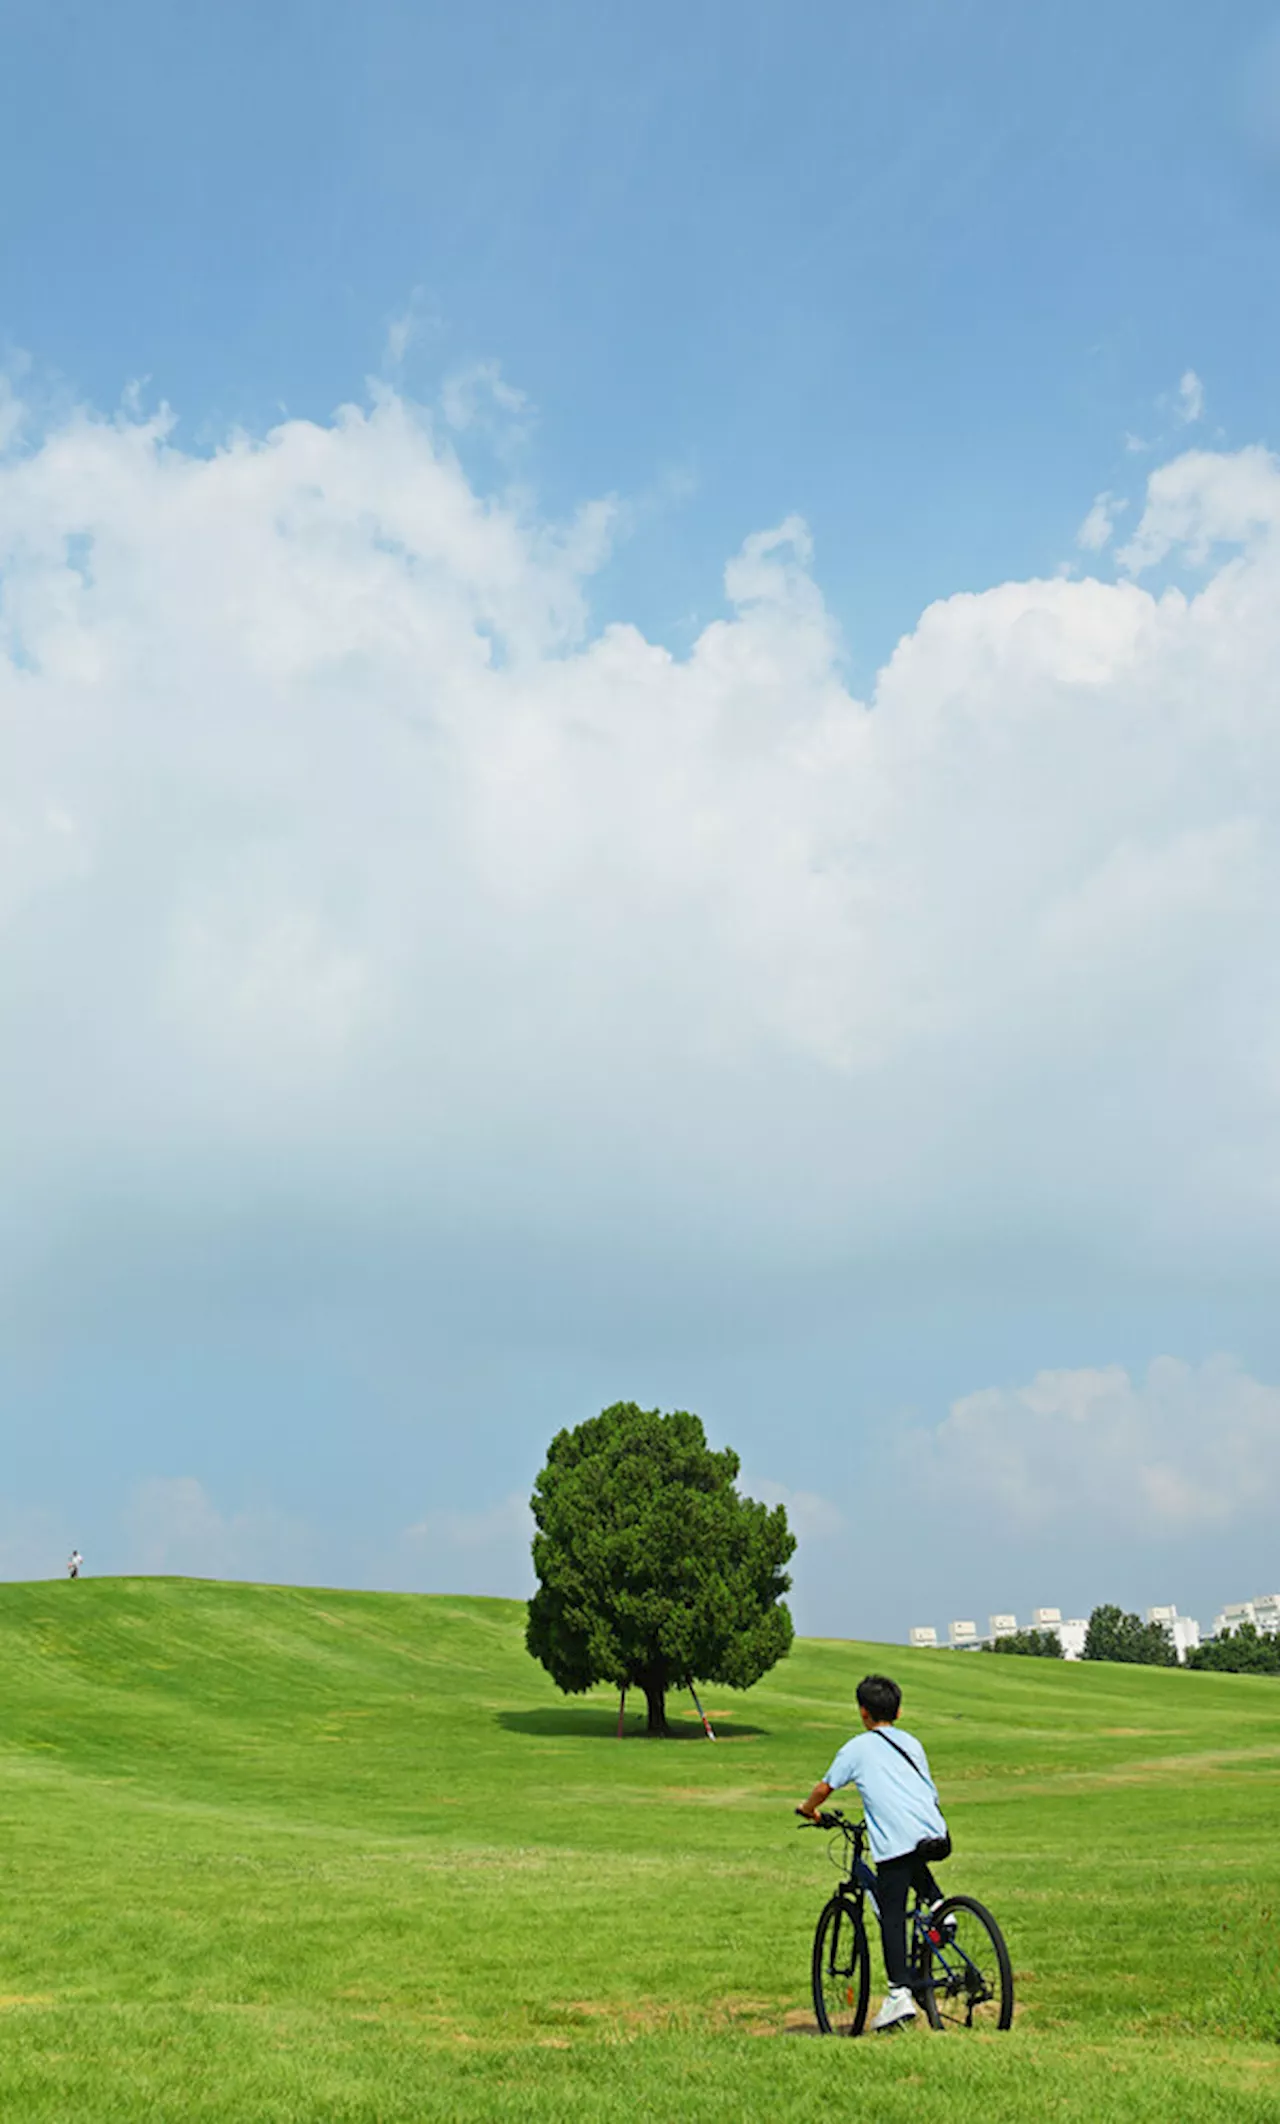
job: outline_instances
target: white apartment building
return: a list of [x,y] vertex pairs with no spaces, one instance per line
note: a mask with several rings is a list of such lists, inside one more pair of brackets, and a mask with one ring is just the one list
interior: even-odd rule
[[[987,1636],[985,1640],[973,1620],[954,1620],[948,1625],[947,1642],[952,1649],[976,1649],[985,1643],[1016,1634],[1019,1624],[1015,1614],[1006,1612],[989,1615]],[[1065,1659],[1082,1658],[1088,1625],[1085,1619],[1062,1620],[1060,1609],[1047,1607],[1034,1609],[1031,1627],[1040,1630],[1052,1630],[1058,1634]],[[908,1633],[908,1644],[915,1649],[936,1649],[940,1642],[937,1630],[931,1626],[914,1626]]]
[[1162,1625],[1171,1637],[1179,1663],[1185,1663],[1188,1651],[1199,1647],[1201,1636],[1198,1622],[1190,1618],[1179,1616],[1176,1606],[1154,1606],[1145,1611],[1147,1622]]
[[[1078,1660],[1083,1657],[1088,1628],[1087,1618],[1064,1618],[1058,1607],[1040,1607],[1033,1609],[1030,1628],[1057,1633],[1065,1660]],[[1228,1605],[1214,1622],[1215,1634],[1248,1620],[1265,1633],[1280,1636],[1280,1594],[1272,1594],[1252,1601]],[[983,1639],[974,1620],[954,1620],[948,1625],[947,1642],[952,1649],[974,1649],[1017,1632],[1017,1617],[1010,1612],[989,1615],[987,1638]],[[1199,1624],[1193,1619],[1179,1615],[1175,1606],[1155,1606],[1146,1610],[1147,1622],[1159,1624],[1169,1631],[1180,1663],[1202,1642]],[[933,1626],[915,1626],[909,1632],[908,1643],[919,1650],[939,1647],[939,1634]]]
[[1251,1601],[1236,1603],[1230,1603],[1214,1618],[1214,1636],[1221,1635],[1227,1630],[1236,1630],[1245,1622],[1256,1626],[1256,1617],[1255,1604]]
[[1280,1594],[1259,1595],[1253,1600],[1227,1604],[1215,1618],[1213,1627],[1215,1635],[1220,1635],[1226,1630],[1236,1630],[1245,1622],[1253,1624],[1261,1634],[1272,1636],[1280,1634]]
[[1077,1660],[1082,1659],[1088,1626],[1087,1621],[1079,1618],[1064,1620],[1059,1607],[1040,1607],[1033,1610],[1032,1627],[1042,1631],[1052,1631],[1058,1636],[1065,1660]]

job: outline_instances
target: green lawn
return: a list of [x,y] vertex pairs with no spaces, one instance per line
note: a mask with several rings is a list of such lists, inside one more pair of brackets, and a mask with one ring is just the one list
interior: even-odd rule
[[[1280,2111],[1280,1681],[806,1642],[756,1691],[705,1699],[725,1739],[710,1747],[691,1717],[679,1741],[615,1740],[616,1697],[563,1702],[522,1651],[522,1611],[514,1604],[133,1579],[0,1587],[0,2118],[27,2120],[310,2120],[874,2117],[895,2120],[1273,2119]],[[988,1900],[1006,1924],[1017,1978],[1020,2014],[1008,2036],[906,2034],[851,2043],[808,2036],[807,1962],[813,1922],[831,1881],[823,1838],[796,1829],[789,1812],[850,1729],[853,1684],[870,1665],[897,1674],[943,1790],[957,1848],[945,1879]]]

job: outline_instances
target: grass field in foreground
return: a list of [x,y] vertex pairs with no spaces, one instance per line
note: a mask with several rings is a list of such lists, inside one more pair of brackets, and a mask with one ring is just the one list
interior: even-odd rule
[[[616,1697],[563,1701],[522,1651],[522,1610],[516,1604],[132,1579],[0,1587],[0,2117],[16,2120],[369,2124],[421,2118],[801,2118],[872,2114],[878,2121],[1275,2119],[1279,2103],[1280,1683],[1264,1679],[942,1654],[809,1641],[749,1695],[709,1694],[722,1742],[710,1747],[691,1718],[679,1740],[614,1739]],[[813,1921],[832,1880],[821,1837],[797,1830],[788,1812],[849,1731],[855,1680],[886,1663],[908,1693],[905,1720],[927,1743],[957,1842],[945,1879],[988,1900],[1007,1927],[1021,2007],[1010,2035],[809,2039],[808,1960]]]

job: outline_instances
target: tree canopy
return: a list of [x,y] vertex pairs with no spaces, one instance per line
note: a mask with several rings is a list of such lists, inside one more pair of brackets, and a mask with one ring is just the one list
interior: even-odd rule
[[528,1605],[527,1646],[565,1693],[580,1693],[601,1682],[644,1689],[650,1733],[664,1733],[666,1690],[704,1680],[747,1688],[789,1650],[794,1630],[783,1596],[791,1582],[784,1568],[796,1546],[783,1510],[738,1495],[739,1457],[731,1449],[711,1450],[698,1416],[681,1410],[666,1414],[621,1402],[553,1439],[530,1501],[536,1524],[533,1559],[539,1587]]
[[1117,1605],[1105,1604],[1094,1608],[1090,1617],[1082,1657],[1087,1660],[1171,1666],[1177,1664],[1177,1655],[1170,1633],[1163,1624],[1143,1622],[1136,1613],[1122,1611]]
[[1254,1624],[1246,1621],[1235,1630],[1227,1629],[1187,1653],[1187,1665],[1193,1668],[1231,1672],[1280,1674],[1280,1639],[1259,1631]]
[[989,1652],[1060,1659],[1064,1657],[1062,1645],[1056,1630],[1029,1628],[1008,1633],[990,1640],[982,1648]]

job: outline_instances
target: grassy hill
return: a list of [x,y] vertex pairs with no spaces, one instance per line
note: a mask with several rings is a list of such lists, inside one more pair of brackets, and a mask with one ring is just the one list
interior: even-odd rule
[[[0,2113],[5,2119],[360,2124],[427,2118],[800,2118],[874,2114],[880,2124],[955,2119],[1269,2119],[1280,2101],[1280,1683],[1261,1679],[944,1655],[810,1640],[752,1693],[708,1699],[724,1741],[709,1747],[693,1720],[673,1743],[615,1739],[616,1697],[564,1702],[523,1652],[517,1604],[147,1580],[0,1586]],[[831,1880],[822,1839],[796,1830],[788,1814],[850,1729],[853,1684],[868,1667],[888,1664],[907,1691],[906,1721],[928,1745],[957,1842],[946,1880],[983,1896],[1006,1922],[1021,2006],[1009,2036],[906,2035],[853,2043],[806,2038],[809,1938]]]

